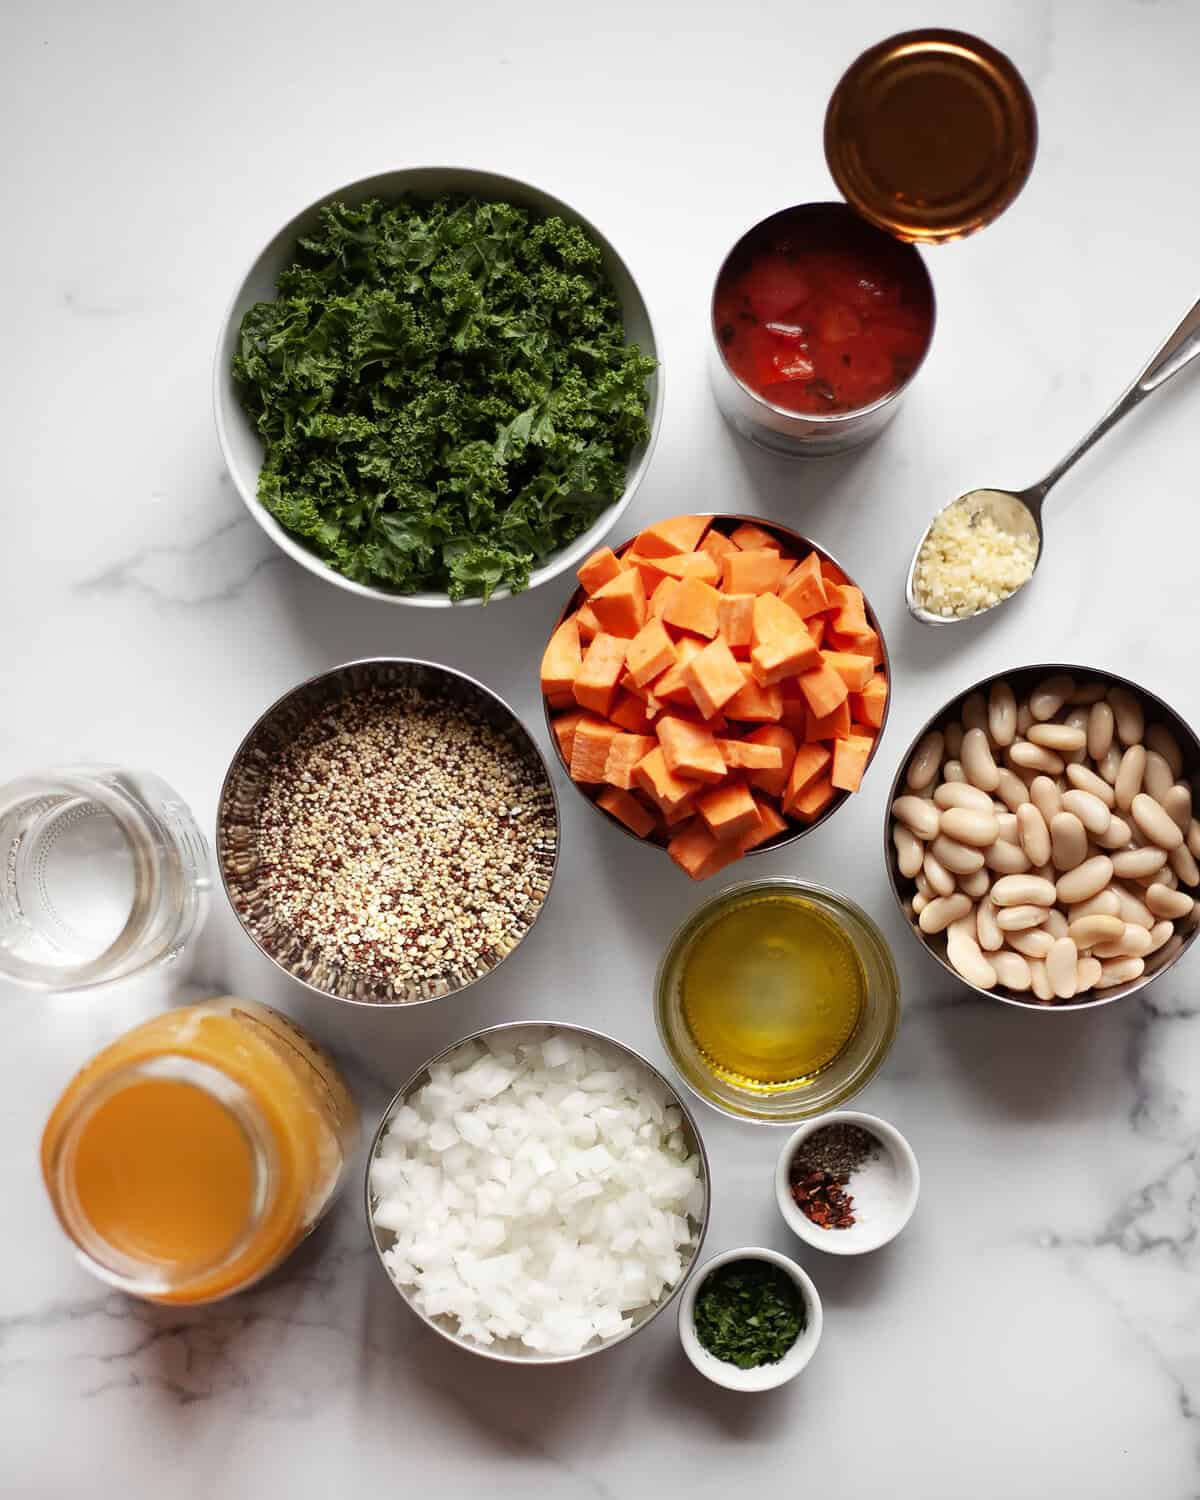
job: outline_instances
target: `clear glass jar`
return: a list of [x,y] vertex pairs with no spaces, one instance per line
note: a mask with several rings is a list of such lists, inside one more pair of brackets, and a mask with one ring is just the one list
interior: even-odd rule
[[[707,1103],[735,1117],[768,1123],[791,1124],[844,1104],[869,1083],[889,1052],[899,1020],[900,984],[890,950],[879,928],[855,903],[834,891],[795,879],[777,878],[740,883],[723,891],[701,906],[675,933],[660,964],[656,981],[656,1021],[662,1043],[687,1086]],[[696,1042],[684,1008],[684,974],[698,942],[732,912],[780,897],[805,907],[827,931],[830,939],[857,968],[859,1003],[852,1027],[829,1048],[829,1060],[797,1080],[781,1085],[725,1076]]]
[[321,1219],[335,1197],[358,1136],[358,1115],[352,1096],[334,1061],[302,1029],[266,1006],[226,997],[170,1011],[130,1030],[91,1060],[67,1087],[47,1122],[41,1146],[42,1172],[54,1210],[85,1267],[113,1287],[148,1300],[184,1304],[207,1303],[243,1290],[276,1268]]
[[0,789],[0,976],[31,987],[54,990],[80,989],[122,978],[176,958],[204,923],[211,881],[208,846],[187,806],[168,785],[152,773],[109,766],[63,768],[29,774]]

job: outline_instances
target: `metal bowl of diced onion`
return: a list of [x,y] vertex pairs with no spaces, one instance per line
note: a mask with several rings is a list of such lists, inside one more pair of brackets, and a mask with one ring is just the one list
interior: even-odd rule
[[[689,1108],[669,1080],[637,1051],[605,1033],[568,1023],[541,1021],[509,1023],[482,1029],[452,1044],[425,1063],[399,1090],[385,1109],[367,1156],[365,1195],[367,1220],[373,1244],[387,1278],[406,1304],[427,1326],[456,1347],[489,1359],[513,1365],[552,1365],[570,1363],[622,1343],[647,1326],[674,1300],[698,1262],[707,1231],[711,1205],[710,1168],[705,1145]],[[424,1086],[439,1077],[451,1056],[472,1045],[477,1049],[474,1061],[499,1058],[503,1068],[504,1054],[519,1045],[543,1044],[552,1036],[571,1038],[602,1053],[616,1054],[621,1063],[640,1071],[663,1107],[664,1125],[687,1159],[694,1158],[701,1202],[686,1217],[690,1239],[678,1247],[680,1265],[677,1277],[650,1301],[630,1311],[620,1327],[575,1352],[563,1353],[532,1348],[514,1338],[496,1338],[490,1345],[464,1335],[455,1315],[425,1310],[409,1286],[400,1284],[388,1260],[398,1240],[397,1232],[378,1221],[377,1212],[382,1212],[377,1169],[382,1145],[397,1118]]]
[[1080,689],[1089,683],[1124,689],[1141,703],[1147,724],[1160,723],[1173,737],[1182,753],[1182,769],[1177,779],[1191,787],[1196,805],[1200,809],[1200,739],[1182,716],[1149,688],[1111,671],[1075,664],[1052,662],[1013,668],[993,673],[962,690],[920,728],[900,760],[885,807],[883,835],[885,865],[895,899],[913,936],[955,981],[985,998],[1034,1011],[1075,1011],[1092,1008],[1131,996],[1172,967],[1200,934],[1200,903],[1189,917],[1177,923],[1175,936],[1145,960],[1144,970],[1137,978],[1097,991],[1089,991],[1070,1000],[1047,1003],[1002,987],[982,988],[957,971],[948,958],[946,932],[929,935],[919,929],[912,906],[915,883],[900,872],[897,853],[891,837],[893,803],[906,789],[906,775],[917,748],[928,735],[959,719],[966,700],[977,693],[987,697],[993,684],[1007,680],[1019,700],[1046,680],[1062,675],[1072,678]]

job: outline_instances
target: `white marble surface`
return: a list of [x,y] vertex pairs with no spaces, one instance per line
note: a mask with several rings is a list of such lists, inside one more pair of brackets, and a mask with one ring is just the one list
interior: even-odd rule
[[[967,1000],[903,933],[878,857],[889,772],[921,719],[967,680],[1009,664],[1052,657],[1090,660],[1142,678],[1197,723],[1196,379],[1186,376],[1112,437],[1062,489],[1049,512],[1049,560],[1030,598],[986,628],[923,634],[903,617],[899,588],[915,529],[933,506],[971,484],[1030,482],[1085,428],[1196,294],[1195,78],[1200,12],[1191,0],[943,3],[936,15],[1009,49],[1035,91],[1044,134],[1032,183],[1009,215],[976,240],[931,254],[942,314],[934,352],[905,412],[877,447],[856,458],[796,467],[749,450],[719,425],[705,383],[706,300],[717,259],[745,225],[781,205],[830,193],[819,137],[828,90],[859,49],[927,14],[909,5],[553,3],[418,5],[409,0],[182,5],[9,2],[0,11],[0,113],[5,135],[0,582],[7,645],[0,663],[0,774],[87,757],[147,764],[176,784],[208,825],[227,758],[260,708],[301,677],[355,655],[392,652],[437,657],[482,676],[536,723],[533,661],[561,599],[554,590],[452,618],[355,601],[280,558],[246,516],[221,469],[209,411],[209,363],[224,302],[258,244],[299,205],[343,181],[397,164],[460,160],[526,176],[575,202],[607,230],[637,272],[660,325],[667,378],[666,428],[634,522],[692,507],[746,509],[795,521],[845,559],[882,612],[897,670],[895,709],[879,763],[855,803],[796,850],[755,861],[755,873],[798,873],[842,885],[884,925],[902,971],[907,1011],[895,1052],[860,1104],[897,1122],[921,1156],[925,1194],[906,1235],[876,1256],[843,1264],[799,1248],[826,1301],[825,1343],[798,1384],[753,1400],[709,1389],[683,1362],[669,1318],[618,1351],[552,1375],[500,1371],[443,1346],[407,1316],[372,1260],[354,1190],[331,1223],[270,1285],[212,1310],[160,1311],[112,1296],[78,1269],[53,1223],[35,1170],[38,1133],[53,1096],[84,1057],[161,998],[158,983],[79,1000],[0,992],[7,1030],[0,1056],[0,1489],[6,1496],[249,1497],[381,1492],[615,1497],[756,1492],[943,1500],[1073,1496],[1193,1500],[1200,1492],[1200,959],[1193,955],[1136,1002],[1071,1016],[1036,1015]],[[411,1014],[345,1015],[279,978],[241,935],[219,896],[192,968],[199,989],[229,988],[287,1007],[349,1058],[368,1114],[428,1052],[487,1020],[546,1015],[597,1023],[660,1058],[649,1006],[653,965],[668,934],[700,896],[679,874],[606,827],[567,793],[562,870],[542,926],[503,972],[461,1000]],[[716,1178],[710,1249],[756,1241],[795,1251],[770,1196],[777,1135],[703,1113]]]

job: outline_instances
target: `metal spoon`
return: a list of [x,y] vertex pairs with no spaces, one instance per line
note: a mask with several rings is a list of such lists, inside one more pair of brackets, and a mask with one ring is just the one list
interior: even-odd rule
[[918,543],[908,570],[905,592],[908,609],[914,618],[927,625],[940,626],[975,618],[1006,603],[1028,583],[1041,560],[1044,542],[1042,509],[1045,498],[1057,481],[1100,439],[1132,409],[1200,355],[1200,301],[1196,302],[1114,405],[1040,482],[1019,493],[985,488],[967,492],[950,504],[969,503],[1003,528],[1032,539],[1036,547],[1035,559],[1028,578],[1006,597],[968,616],[941,616],[925,610],[916,598],[914,584],[917,563],[929,533],[942,511],[938,512]]

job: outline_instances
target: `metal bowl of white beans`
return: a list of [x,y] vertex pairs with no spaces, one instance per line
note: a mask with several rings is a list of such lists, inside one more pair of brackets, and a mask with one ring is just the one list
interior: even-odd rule
[[1179,714],[1153,692],[1112,672],[1074,664],[1048,663],[1005,670],[982,679],[928,720],[901,759],[888,800],[884,831],[885,862],[895,897],[916,939],[951,975],[981,995],[1029,1009],[1079,1010],[1133,995],[1175,963],[1200,932],[1200,820],[1200,739]]

